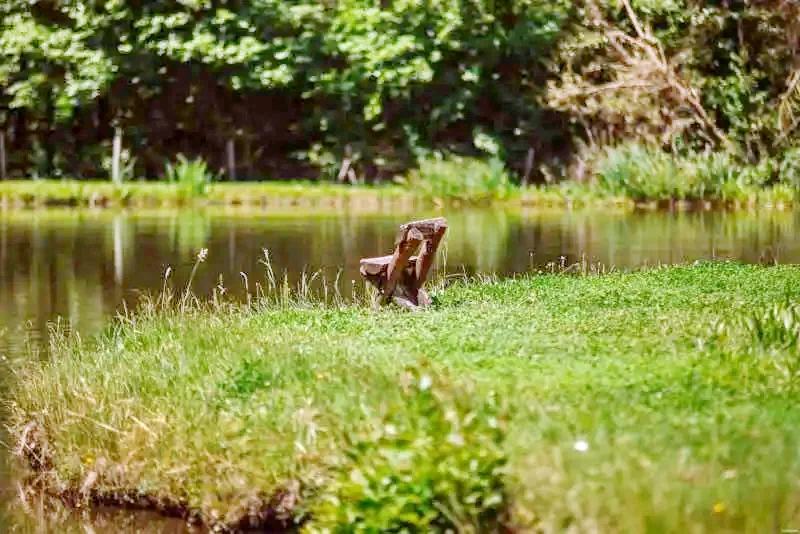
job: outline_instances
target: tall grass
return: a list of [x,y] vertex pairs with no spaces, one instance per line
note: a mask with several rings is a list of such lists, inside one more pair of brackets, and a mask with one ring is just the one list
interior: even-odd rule
[[744,200],[769,190],[772,198],[791,201],[795,198],[797,186],[794,180],[792,159],[788,157],[782,167],[774,160],[764,159],[754,164],[745,162],[726,152],[690,152],[680,155],[673,155],[659,148],[635,142],[629,142],[618,146],[606,147],[596,155],[593,163],[596,187],[603,193],[627,197],[636,200],[716,200],[721,201]]
[[178,154],[176,164],[166,162],[164,177],[165,181],[176,186],[180,192],[182,197],[189,199],[196,197],[202,197],[208,194],[210,184],[215,180],[214,174],[209,171],[207,163],[199,157],[191,161],[182,154]]
[[478,204],[507,199],[515,189],[502,161],[496,158],[485,160],[455,156],[446,157],[428,157],[421,160],[417,169],[412,170],[406,178],[399,179],[400,183],[404,183],[413,193],[441,204],[453,201]]
[[[263,249],[259,263],[263,268],[262,276],[253,277],[243,272],[239,273],[244,296],[229,299],[230,289],[220,281],[213,289],[207,303],[193,292],[193,283],[199,270],[208,257],[208,248],[202,248],[196,254],[190,273],[184,285],[176,290],[171,283],[172,268],[168,267],[165,272],[161,289],[157,295],[143,293],[135,308],[155,313],[192,313],[198,310],[219,311],[239,307],[241,297],[249,309],[329,308],[337,309],[347,307],[366,308],[375,308],[378,295],[376,288],[365,280],[346,280],[342,278],[343,269],[339,269],[332,280],[321,270],[312,272],[302,271],[296,283],[290,283],[287,271],[280,274],[276,272],[268,249]],[[467,279],[466,274],[446,275],[446,254],[442,253],[442,266],[435,264],[430,274],[426,287],[434,296],[453,283]]]

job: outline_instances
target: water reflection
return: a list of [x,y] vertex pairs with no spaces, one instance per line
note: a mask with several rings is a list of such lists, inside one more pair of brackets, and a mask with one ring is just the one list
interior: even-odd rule
[[[211,251],[193,286],[199,294],[209,294],[220,278],[230,291],[241,296],[245,290],[241,273],[246,273],[251,285],[265,280],[262,249],[269,249],[274,269],[295,284],[303,272],[320,271],[330,282],[340,270],[343,285],[358,279],[358,258],[391,251],[397,226],[410,218],[428,216],[434,213],[402,213],[380,214],[337,213],[330,214],[204,211],[187,211],[160,213],[34,211],[0,213],[0,328],[9,331],[0,340],[0,351],[18,351],[20,337],[36,338],[46,332],[46,323],[58,316],[67,317],[82,333],[96,330],[125,300],[134,301],[137,290],[157,291],[162,285],[165,271],[171,266],[173,283],[183,285],[198,250],[205,247]],[[449,271],[519,273],[553,261],[575,262],[584,259],[623,269],[647,264],[680,262],[712,257],[732,257],[751,262],[768,261],[797,262],[800,258],[797,215],[790,213],[731,214],[720,213],[644,214],[626,215],[598,212],[486,211],[447,212],[450,225],[442,261]]]
[[[71,211],[0,211],[0,396],[5,397],[3,379],[9,373],[4,358],[25,357],[31,353],[24,346],[40,346],[46,336],[48,322],[62,316],[85,336],[97,332],[125,301],[134,303],[138,290],[159,291],[168,267],[172,269],[171,282],[182,288],[199,249],[209,248],[209,256],[192,285],[196,293],[208,295],[220,280],[233,295],[244,296],[243,272],[247,275],[251,290],[266,281],[262,250],[268,248],[274,270],[295,285],[303,273],[318,272],[330,283],[339,277],[341,294],[350,295],[351,280],[358,280],[358,258],[390,252],[398,225],[410,219],[441,215],[437,212],[358,213],[354,212],[319,213],[209,210],[157,212]],[[716,257],[735,258],[749,262],[800,263],[800,221],[795,213],[651,213],[623,214],[604,212],[468,210],[446,213],[450,226],[439,266],[451,272],[494,272],[505,275],[530,271],[553,261],[567,264],[581,260],[621,269],[661,263],[666,264]],[[184,532],[181,522],[154,522],[151,516],[101,514],[88,518],[60,508],[30,508],[24,513],[7,474],[0,445],[0,532]],[[0,412],[0,442],[5,439]]]
[[13,506],[8,506],[4,509],[6,525],[3,524],[3,512],[0,510],[0,532],[11,534],[98,534],[102,533],[127,534],[208,534],[208,529],[192,526],[179,519],[165,518],[154,513],[132,510],[106,509],[81,510],[65,506],[59,500],[33,494],[26,494],[21,490],[22,494],[14,500]]

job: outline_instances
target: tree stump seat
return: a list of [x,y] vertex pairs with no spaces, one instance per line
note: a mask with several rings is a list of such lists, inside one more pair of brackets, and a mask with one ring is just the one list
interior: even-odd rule
[[383,303],[394,302],[407,308],[414,309],[430,305],[431,301],[423,287],[436,255],[440,243],[448,227],[446,219],[436,218],[410,222],[401,226],[396,242],[395,250],[391,255],[360,259],[360,274],[378,289],[378,300]]

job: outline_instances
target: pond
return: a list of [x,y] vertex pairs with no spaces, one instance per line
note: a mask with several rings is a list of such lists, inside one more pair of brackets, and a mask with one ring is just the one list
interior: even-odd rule
[[[355,288],[364,287],[358,274],[359,258],[390,253],[399,224],[414,219],[445,215],[450,226],[438,267],[449,273],[494,273],[505,276],[551,267],[564,268],[578,262],[619,269],[713,258],[732,258],[750,262],[800,263],[800,215],[791,212],[765,211],[754,213],[690,212],[667,213],[659,212],[618,213],[611,210],[472,210],[407,212],[319,211],[261,211],[237,209],[210,209],[173,211],[45,210],[0,212],[0,396],[7,385],[9,359],[30,357],[31,351],[45,346],[49,323],[59,320],[87,336],[97,333],[124,306],[133,307],[142,292],[158,293],[166,282],[179,291],[184,288],[200,249],[208,248],[208,256],[191,283],[194,293],[208,297],[218,285],[234,298],[242,298],[267,285],[266,249],[273,272],[294,286],[305,276],[319,292],[324,285],[347,300]],[[143,514],[104,512],[87,517],[34,498],[23,505],[6,467],[5,447],[0,444],[0,532],[187,532],[180,521],[158,520]],[[0,413],[0,442],[6,442]]]

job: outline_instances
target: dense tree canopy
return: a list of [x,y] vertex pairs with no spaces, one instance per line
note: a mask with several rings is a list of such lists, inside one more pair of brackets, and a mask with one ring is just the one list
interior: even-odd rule
[[155,177],[177,153],[202,156],[216,168],[224,167],[226,142],[234,140],[240,177],[284,177],[335,172],[346,157],[361,176],[384,178],[413,164],[419,155],[436,148],[464,153],[499,152],[512,169],[521,170],[531,147],[540,161],[569,155],[582,143],[606,143],[624,136],[648,136],[673,146],[676,140],[719,146],[756,158],[793,145],[798,119],[798,9],[791,1],[608,0],[8,0],[0,5],[0,126],[8,138],[10,171],[18,176],[107,176],[113,133],[119,127],[139,175]]

